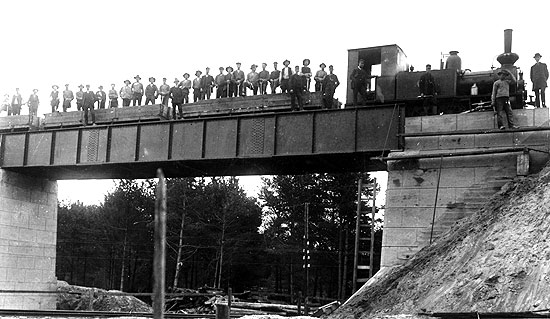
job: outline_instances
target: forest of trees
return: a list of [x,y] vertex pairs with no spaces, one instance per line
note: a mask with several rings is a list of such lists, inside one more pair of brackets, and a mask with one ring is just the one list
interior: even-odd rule
[[[369,179],[367,174],[350,174],[317,174],[294,176],[278,176],[263,179],[259,198],[248,198],[235,177],[167,179],[167,287],[194,288],[205,286],[225,289],[230,287],[236,292],[247,290],[261,290],[294,296],[305,288],[305,275],[303,258],[305,225],[304,215],[306,202],[309,210],[308,226],[310,261],[307,295],[331,299],[343,299],[351,294],[354,248],[357,190],[358,178]],[[142,181],[120,180],[113,191],[106,195],[103,203],[98,206],[87,206],[80,203],[60,204],[58,215],[57,277],[72,284],[133,292],[150,292],[152,283],[154,196],[155,180]],[[375,270],[378,270],[382,235],[381,220],[377,220],[375,243]],[[372,193],[362,195],[372,197]]]

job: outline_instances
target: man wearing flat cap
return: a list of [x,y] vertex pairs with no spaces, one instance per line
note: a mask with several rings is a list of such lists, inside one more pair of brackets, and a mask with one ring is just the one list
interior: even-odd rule
[[236,88],[234,94],[234,96],[243,96],[244,94],[244,87],[243,82],[244,84],[245,76],[244,71],[241,70],[241,63],[237,61],[236,65],[237,69],[233,72],[232,76],[232,80],[234,81]]
[[206,74],[201,77],[201,91],[202,95],[201,99],[210,99],[213,89],[214,84],[214,80],[213,76],[209,74],[210,68],[206,66],[205,73]]
[[74,94],[73,94],[72,90],[69,89],[69,84],[65,84],[65,89],[63,92],[63,102],[62,109],[63,107],[63,112],[67,112],[67,109],[71,107],[71,103],[74,98]]
[[153,106],[155,103],[155,101],[158,95],[158,89],[156,85],[153,83],[157,80],[153,77],[148,78],[150,83],[149,83],[145,89],[145,94],[146,98],[145,105],[149,105],[148,104],[150,101]]
[[170,86],[166,83],[167,79],[167,78],[164,77],[163,79],[163,83],[159,88],[159,94],[161,97],[161,103],[165,106],[169,105],[168,104],[169,95],[170,91]]
[[116,89],[115,88],[115,83],[111,84],[111,88],[108,93],[109,101],[109,108],[117,108],[118,106],[118,93]]
[[509,89],[511,83],[516,82],[516,79],[512,73],[505,69],[502,69],[497,72],[499,79],[494,82],[492,91],[491,100],[491,105],[494,107],[497,114],[497,123],[500,130],[506,129],[504,119],[504,115],[506,115],[509,128],[515,129],[519,128],[515,123],[515,121],[509,101],[510,90]]
[[57,85],[53,85],[52,88],[53,90],[50,95],[51,100],[50,105],[51,103],[52,113],[58,111],[58,107],[60,102],[58,88],[60,87]]
[[29,108],[29,115],[35,116],[37,115],[37,111],[39,104],[39,99],[37,94],[38,90],[39,89],[34,89],[33,92],[30,96],[27,103]]
[[224,73],[224,67],[219,67],[219,73],[215,78],[216,94],[216,98],[221,98],[226,96],[226,78]]
[[324,78],[321,86],[322,90],[323,98],[323,104],[324,108],[329,109],[333,108],[334,100],[334,96],[336,88],[338,87],[340,83],[337,76],[333,72],[333,67],[331,64],[329,67],[329,73]]
[[530,74],[530,78],[533,85],[533,90],[535,93],[535,105],[537,108],[541,107],[541,100],[542,102],[542,107],[546,107],[545,102],[545,89],[547,86],[547,81],[549,77],[549,74],[547,66],[545,63],[540,62],[541,57],[542,57],[540,53],[536,53],[534,56],[536,63],[531,67]]
[[270,74],[269,79],[271,90],[271,94],[275,94],[276,93],[276,89],[280,84],[279,80],[280,76],[280,72],[277,68],[278,63],[276,62],[273,63],[274,69]]
[[183,113],[182,115],[183,110],[182,106],[184,99],[184,95],[183,90],[177,77],[174,81],[174,85],[170,90],[170,96],[172,103],[172,119],[177,119],[177,111],[179,111],[180,117],[181,118],[183,117]]
[[142,99],[144,91],[144,88],[142,83],[140,82],[141,78],[138,74],[133,78],[137,81],[132,84],[132,94],[133,92],[132,105],[134,106],[138,105],[139,107],[142,103]]
[[84,124],[85,125],[90,124],[88,123],[89,115],[91,115],[91,118],[92,124],[95,124],[95,118],[94,105],[96,100],[96,96],[94,92],[90,90],[90,85],[86,84],[86,92],[84,92],[83,99]]
[[21,108],[22,102],[22,96],[20,93],[19,88],[16,88],[16,92],[12,97],[11,106],[12,107],[8,108],[8,116],[11,115],[20,115]]
[[83,90],[84,86],[81,84],[77,87],[79,87],[79,91],[77,91],[75,95],[76,97],[77,112],[82,110],[84,91]]
[[262,69],[259,73],[259,84],[260,94],[263,95],[267,94],[267,85],[269,81],[270,75],[269,71],[266,70],[267,64],[268,63],[262,63]]

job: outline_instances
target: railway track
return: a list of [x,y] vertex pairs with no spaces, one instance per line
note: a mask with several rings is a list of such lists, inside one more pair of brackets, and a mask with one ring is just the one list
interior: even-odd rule
[[[124,312],[92,311],[55,310],[0,310],[0,318],[10,317],[41,318],[49,317],[47,318],[122,318],[126,317],[139,318],[152,318],[154,314],[150,313]],[[185,319],[204,318],[215,318],[215,314],[193,314],[171,313],[165,313],[163,317],[176,319],[179,318]],[[240,315],[232,315],[231,318],[236,318]]]

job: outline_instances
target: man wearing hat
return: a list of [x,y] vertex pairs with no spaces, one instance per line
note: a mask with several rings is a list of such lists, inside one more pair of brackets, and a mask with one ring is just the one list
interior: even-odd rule
[[168,102],[170,91],[170,86],[166,83],[167,79],[167,78],[164,77],[163,79],[163,83],[159,88],[159,94],[161,97],[161,101],[162,105],[167,106],[168,106]]
[[309,68],[310,62],[310,60],[306,58],[306,59],[303,60],[303,65],[301,69],[301,73],[306,77],[307,85],[307,91],[311,90],[310,89],[310,85],[312,73],[310,66]]
[[295,65],[295,73],[291,76],[289,84],[290,86],[291,103],[291,107],[292,111],[296,111],[296,99],[298,103],[298,110],[303,110],[303,106],[304,102],[303,95],[307,87],[307,79],[304,75],[300,73],[300,67]]
[[[421,96],[423,100],[423,115],[428,115],[429,113],[433,115],[437,115],[438,114],[436,98],[437,92],[437,85],[432,73],[431,72],[431,65],[427,63],[426,68],[426,72],[422,74],[419,80],[418,84]],[[364,101],[366,101],[366,91],[365,91]],[[370,78],[367,74],[367,79]]]
[[195,74],[196,76],[192,83],[193,87],[193,101],[196,102],[202,99],[201,84],[201,78],[202,72],[199,70],[197,70]]
[[274,61],[273,66],[274,64],[274,69],[270,74],[269,79],[271,90],[271,94],[275,94],[276,93],[276,89],[279,85],[280,84],[279,80],[280,76],[280,72],[277,68],[278,63]]
[[262,71],[260,71],[258,75],[259,77],[259,84],[260,94],[263,95],[267,94],[267,85],[269,81],[270,75],[269,71],[266,70],[267,64],[268,63],[262,63]]
[[215,78],[215,85],[217,89],[216,96],[216,98],[219,98],[226,97],[226,92],[227,94],[226,87],[226,79],[224,73],[223,75],[224,69],[224,67],[219,67],[219,72],[220,72]]
[[201,77],[201,91],[202,95],[201,99],[210,99],[214,84],[214,80],[213,76],[209,74],[210,67],[206,67],[205,71],[205,75]]
[[499,79],[494,82],[492,91],[491,100],[492,101],[491,105],[495,108],[497,115],[497,123],[500,130],[504,130],[506,128],[504,124],[504,112],[506,115],[509,128],[513,128],[514,129],[519,128],[515,123],[515,121],[509,101],[509,97],[510,89],[509,91],[510,84],[516,81],[516,79],[512,73],[505,69],[498,70]]
[[246,82],[244,84],[244,96],[246,96],[246,89],[248,88],[252,89],[253,93],[253,95],[257,95],[258,91],[259,74],[256,72],[257,66],[258,65],[252,64],[251,66],[251,70],[252,71],[247,74]]
[[86,92],[84,92],[83,99],[84,124],[85,125],[89,124],[88,123],[88,118],[89,114],[87,113],[90,113],[92,122],[92,124],[95,124],[95,118],[94,105],[96,100],[96,96],[94,92],[90,90],[90,85],[86,85]]
[[142,103],[142,99],[144,90],[143,85],[140,81],[141,79],[139,75],[137,75],[133,78],[137,81],[132,84],[132,92],[133,96],[132,101],[132,105],[134,106],[138,105],[139,107]]
[[180,82],[179,87],[181,87],[183,92],[183,103],[189,103],[189,95],[192,85],[191,79],[190,81],[189,79],[190,75],[188,73],[184,73],[183,76],[184,78],[185,79]]
[[236,88],[234,94],[234,96],[243,96],[244,94],[244,88],[243,84],[245,79],[245,75],[243,71],[239,68],[241,68],[241,64],[242,63],[238,62],[236,63],[237,69],[232,73],[232,78],[235,84]]
[[145,89],[145,94],[146,98],[145,105],[149,105],[148,104],[150,101],[153,106],[155,103],[155,101],[158,95],[158,89],[156,85],[153,83],[157,80],[153,77],[149,77],[149,83]]
[[536,63],[531,67],[530,74],[530,79],[533,84],[533,90],[535,93],[535,105],[537,108],[541,107],[541,100],[542,102],[542,107],[546,107],[545,102],[545,89],[547,86],[547,81],[549,77],[549,74],[547,66],[545,63],[540,62],[541,57],[542,57],[540,53],[536,53],[534,56]]
[[59,94],[58,90],[59,86],[57,85],[53,85],[52,88],[53,90],[50,95],[51,101],[52,114],[53,113],[57,111],[58,111],[58,107],[60,102],[59,98]]
[[338,87],[340,83],[337,76],[333,72],[333,67],[331,64],[329,67],[329,73],[324,78],[321,86],[322,90],[323,98],[323,102],[324,108],[329,109],[333,108],[333,103],[335,91],[337,87]]
[[109,108],[117,108],[118,106],[118,94],[116,89],[115,88],[115,83],[111,84],[111,88],[108,93],[109,101]]
[[130,106],[130,103],[133,98],[133,96],[132,87],[130,86],[131,82],[128,80],[124,80],[125,86],[121,88],[120,93],[120,97],[122,98],[123,102],[123,107]]
[[63,92],[63,99],[64,99],[62,107],[63,108],[63,112],[67,112],[67,109],[71,107],[71,103],[74,98],[74,94],[73,93],[69,88],[69,84],[65,84],[65,89]]
[[12,108],[8,108],[8,116],[11,115],[20,115],[21,108],[22,102],[22,97],[19,91],[19,88],[16,88],[16,93],[12,96],[11,107]]
[[176,109],[178,109],[181,119],[183,116],[182,110],[182,106],[184,99],[184,95],[183,90],[180,85],[179,80],[176,78],[174,81],[174,85],[170,90],[170,96],[172,103],[172,119],[177,119],[177,116]]
[[286,93],[290,91],[290,77],[291,77],[293,73],[290,67],[289,68],[290,61],[288,60],[284,60],[283,65],[284,63],[284,66],[281,71],[280,81],[280,85],[282,92],[282,93]]
[[225,86],[226,92],[225,97],[233,97],[236,91],[236,87],[235,82],[233,78],[233,74],[234,70],[233,67],[229,66],[227,67],[226,68],[227,73],[225,76]]
[[105,91],[103,91],[103,86],[101,85],[97,88],[100,90],[96,92],[96,99],[98,103],[98,109],[105,109],[106,99],[107,96],[106,95]]
[[315,83],[315,92],[323,91],[322,90],[322,84],[324,80],[327,75],[326,71],[324,71],[325,67],[326,67],[325,63],[321,63],[320,66],[321,70],[318,70],[315,75],[314,77]]
[[37,94],[38,90],[39,89],[33,89],[33,94],[31,94],[29,98],[27,103],[29,108],[29,115],[35,116],[37,115],[37,111],[39,104],[39,99]]
[[76,97],[77,112],[82,110],[84,91],[83,90],[84,86],[81,84],[77,87],[79,87],[79,91],[77,91],[75,95]]

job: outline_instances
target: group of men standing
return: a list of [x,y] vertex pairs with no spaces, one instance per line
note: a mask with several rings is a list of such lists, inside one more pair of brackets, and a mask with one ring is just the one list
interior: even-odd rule
[[[58,85],[53,85],[50,95],[51,113],[58,112],[60,104],[64,113],[72,107],[72,103],[75,99],[77,111],[84,111],[84,118],[86,125],[90,114],[91,122],[95,123],[94,109],[96,104],[98,109],[104,109],[108,103],[108,108],[119,107],[118,98],[122,98],[122,106],[140,106],[145,95],[145,105],[156,103],[156,99],[160,97],[162,105],[168,106],[169,99],[173,103],[172,115],[175,119],[178,112],[182,116],[182,105],[190,102],[189,94],[193,93],[193,102],[206,99],[210,99],[216,87],[216,98],[247,96],[247,90],[251,90],[253,95],[262,94],[268,94],[268,83],[270,87],[270,93],[275,94],[280,86],[280,92],[290,94],[292,110],[302,110],[304,103],[304,94],[309,91],[312,75],[309,59],[303,59],[303,67],[297,66],[292,71],[289,59],[283,62],[284,67],[279,71],[277,62],[273,62],[273,70],[268,72],[266,63],[262,63],[261,70],[257,72],[258,66],[254,64],[250,67],[250,72],[246,74],[241,69],[241,62],[236,63],[236,69],[230,66],[219,68],[219,72],[216,76],[210,75],[210,68],[206,68],[204,76],[201,70],[196,71],[195,77],[192,81],[189,74],[185,72],[181,81],[176,78],[172,87],[167,83],[167,79],[163,77],[163,83],[157,87],[155,77],[149,77],[149,83],[145,86],[141,81],[141,77],[136,74],[134,83],[126,79],[120,90],[116,90],[115,84],[111,84],[111,89],[105,93],[101,85],[96,92],[90,90],[90,85],[78,85],[79,90],[74,92],[69,88],[69,84],[65,84],[65,89],[60,93]],[[329,72],[325,72],[326,64],[320,63],[320,70],[316,72],[313,78],[315,82],[315,91],[323,92],[323,104],[325,108],[332,108],[334,93],[340,83],[337,76],[333,72],[333,65],[329,66]],[[8,115],[19,115],[23,101],[17,88],[8,109]],[[27,103],[31,114],[36,114],[39,102],[36,88]]]

